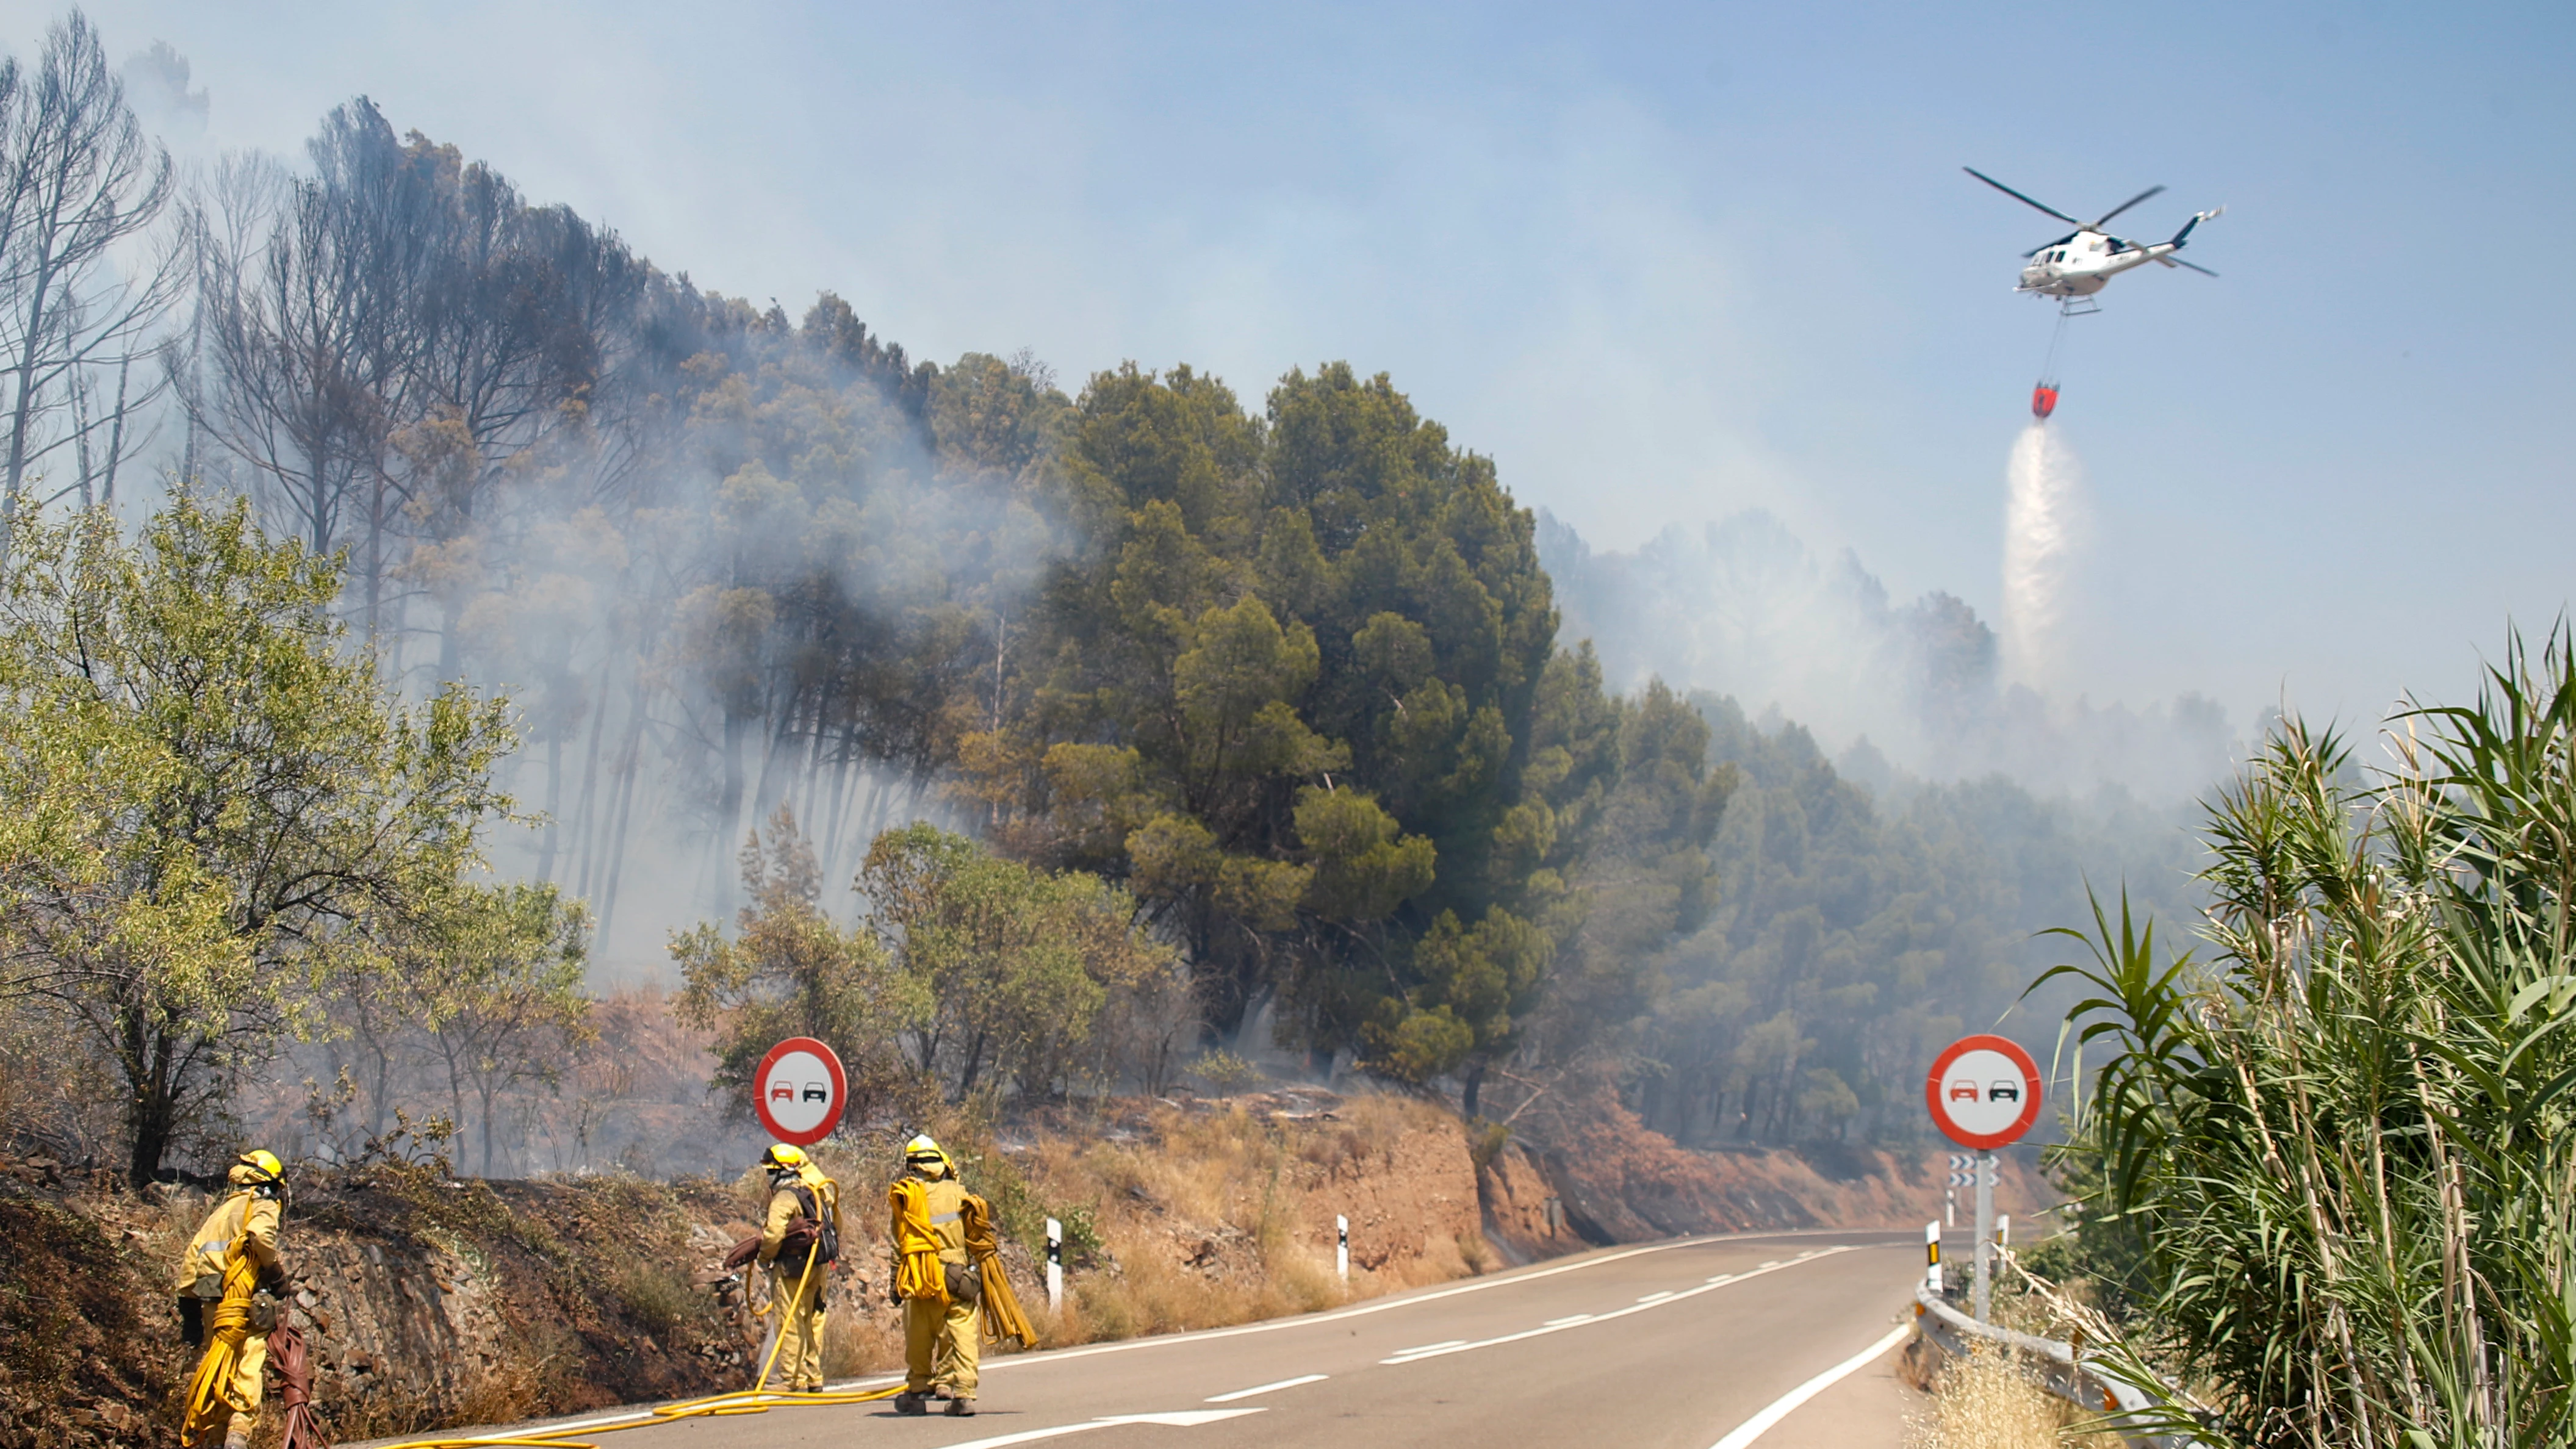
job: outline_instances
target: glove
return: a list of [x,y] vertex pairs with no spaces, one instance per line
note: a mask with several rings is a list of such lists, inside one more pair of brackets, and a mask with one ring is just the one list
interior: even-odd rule
[[203,1300],[191,1295],[180,1295],[176,1300],[182,1343],[192,1347],[200,1347],[204,1344]]
[[272,1264],[260,1273],[257,1285],[258,1289],[282,1300],[288,1294],[288,1280],[281,1266]]

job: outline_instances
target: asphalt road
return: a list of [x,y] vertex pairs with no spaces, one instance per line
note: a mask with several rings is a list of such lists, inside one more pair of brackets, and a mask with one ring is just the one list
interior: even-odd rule
[[[1806,1444],[1894,1449],[1902,1440],[1903,1395],[1889,1378],[1894,1332],[1911,1321],[1910,1288],[1920,1272],[1920,1237],[1897,1233],[1838,1232],[1691,1240],[1600,1252],[1302,1317],[1215,1331],[987,1359],[977,1418],[898,1419],[888,1403],[793,1408],[747,1417],[694,1420],[615,1433],[613,1449],[793,1449],[885,1444],[912,1449],[991,1449],[1072,1437],[1082,1449],[1271,1449],[1275,1446],[1496,1446],[1618,1443],[1624,1449],[1795,1449]],[[1747,1423],[1818,1376],[1867,1354],[1866,1363],[1746,1439]]]

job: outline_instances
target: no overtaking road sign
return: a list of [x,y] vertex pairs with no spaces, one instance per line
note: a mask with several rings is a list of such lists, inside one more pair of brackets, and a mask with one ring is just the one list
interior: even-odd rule
[[1927,1104],[1938,1128],[1953,1141],[1982,1153],[2019,1140],[2037,1120],[2042,1103],[2042,1083],[2039,1069],[2030,1054],[2008,1038],[1981,1034],[1960,1039],[1940,1053],[1926,1079]]
[[778,1141],[799,1147],[811,1145],[829,1135],[839,1123],[846,1103],[847,1083],[843,1065],[827,1043],[799,1036],[777,1043],[764,1057],[753,1077],[756,1116]]

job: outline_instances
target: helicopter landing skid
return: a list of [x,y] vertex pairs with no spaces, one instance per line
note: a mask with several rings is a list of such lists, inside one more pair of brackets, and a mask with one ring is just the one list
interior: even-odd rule
[[2061,298],[2060,317],[2074,317],[2098,314],[2101,309],[2096,299],[2092,296]]

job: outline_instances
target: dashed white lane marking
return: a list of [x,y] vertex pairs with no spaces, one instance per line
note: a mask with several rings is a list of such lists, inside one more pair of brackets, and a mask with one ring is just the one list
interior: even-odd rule
[[[1698,1235],[1580,1257],[1572,1261],[1490,1276],[1436,1290],[1383,1298],[1346,1308],[1280,1318],[1231,1327],[1092,1344],[1074,1348],[1000,1356],[983,1364],[983,1372],[1046,1366],[1101,1354],[1122,1353],[1335,1323],[1341,1320],[1408,1308],[1461,1295],[1511,1287],[1549,1277],[1584,1270],[1643,1255],[1744,1240],[1833,1235],[1847,1230],[1822,1228]],[[855,1381],[864,1384],[884,1384],[894,1379]],[[1911,1241],[1880,1246],[1911,1247]]]
[[1282,1380],[1258,1386],[1209,1397],[1203,1402],[1212,1403],[1224,1403],[1326,1380],[1329,1375],[1317,1373]]
[[1587,1314],[1578,1314],[1546,1321],[1544,1327],[1555,1328],[1568,1326],[1589,1321],[1593,1315]]
[[1744,1449],[1793,1411],[1840,1380],[1870,1364],[1912,1332],[1914,1326],[1909,1322],[1897,1327],[1859,1353],[1801,1384],[1729,1433],[1715,1445],[1713,1449]]
[[1650,1303],[1674,1296],[1673,1290],[1664,1290],[1639,1297],[1636,1301],[1641,1304]]
[[1262,1412],[1260,1408],[1186,1411],[1113,1416],[979,1439],[949,1446],[945,1449],[999,1449],[1116,1425],[1149,1424],[1189,1427]]
[[1400,1357],[1409,1355],[1424,1354],[1455,1348],[1467,1344],[1466,1340],[1451,1339],[1434,1343],[1396,1350],[1396,1356]]
[[[1479,1341],[1446,1343],[1405,1350],[1379,1361],[1383,1365],[1407,1364],[1461,1352],[1525,1340],[1577,1326],[1606,1322],[1625,1316],[1677,1304],[1727,1284],[1713,1282],[1614,1310]],[[1727,1282],[1739,1282],[1822,1257],[1859,1249],[1852,1245],[1840,1245],[1810,1251],[1795,1258],[1733,1276]]]

